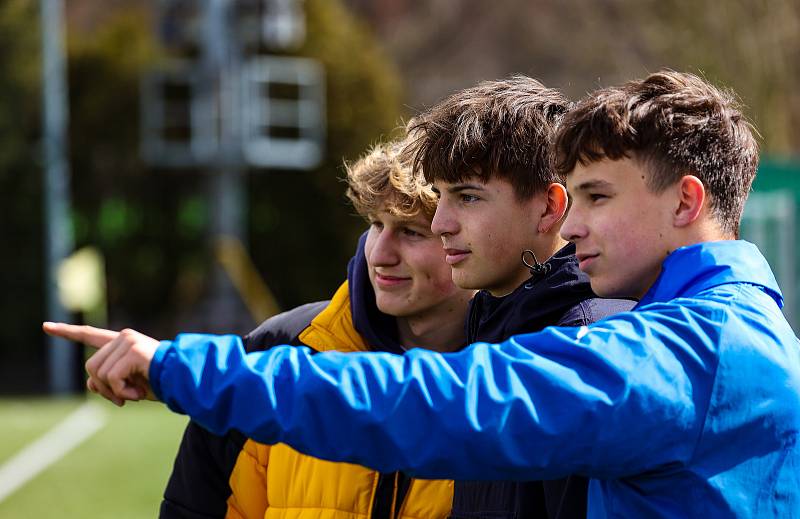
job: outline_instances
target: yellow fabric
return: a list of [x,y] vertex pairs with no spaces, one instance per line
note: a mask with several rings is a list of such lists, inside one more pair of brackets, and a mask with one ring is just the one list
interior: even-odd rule
[[[378,472],[358,465],[329,462],[301,454],[285,444],[269,446],[248,440],[238,458],[230,479],[232,494],[228,501],[227,518],[238,519],[368,519],[371,511],[379,476]],[[317,316],[300,336],[302,342],[318,351],[363,351],[367,349],[366,343],[354,329],[350,307],[348,282],[345,282],[336,292],[327,308]],[[396,519],[445,519],[450,512],[453,494],[453,482],[448,480],[413,480]]]
[[314,318],[308,327],[299,336],[301,342],[318,351],[329,351],[335,349],[339,351],[364,351],[368,349],[366,343],[353,326],[349,294],[349,285],[346,280],[337,290],[326,309]]

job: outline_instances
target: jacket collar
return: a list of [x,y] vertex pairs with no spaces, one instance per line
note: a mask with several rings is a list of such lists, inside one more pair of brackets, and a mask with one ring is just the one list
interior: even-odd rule
[[355,254],[348,264],[348,276],[350,301],[353,323],[356,330],[364,339],[372,351],[383,351],[401,354],[405,351],[399,342],[396,319],[378,310],[375,301],[375,293],[369,280],[368,269],[365,254],[365,245],[367,233],[365,231],[359,239],[357,249]]
[[467,322],[467,335],[469,342],[481,341],[492,342],[499,342],[517,333],[536,331],[548,325],[556,324],[559,318],[566,310],[581,301],[595,296],[591,290],[588,277],[579,270],[574,244],[568,244],[545,262],[551,266],[546,274],[533,276],[508,295],[496,298],[484,290],[479,291],[471,302]]
[[765,258],[754,244],[740,240],[706,242],[678,248],[666,258],[662,265],[662,270],[656,281],[639,303],[636,308],[650,303],[667,301],[679,297],[690,297],[704,290],[729,283],[745,283],[759,286],[776,301],[779,307],[783,308],[783,297],[773,274]]

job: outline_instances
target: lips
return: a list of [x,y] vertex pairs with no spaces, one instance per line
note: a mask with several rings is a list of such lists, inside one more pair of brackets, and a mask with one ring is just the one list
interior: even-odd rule
[[599,253],[594,253],[590,254],[586,253],[576,253],[576,256],[579,262],[579,266],[580,270],[585,271],[587,270],[599,255]]
[[375,282],[378,287],[386,289],[395,287],[400,286],[411,281],[411,277],[405,277],[382,274],[375,272]]
[[454,266],[463,261],[471,254],[471,251],[467,250],[451,248],[445,248],[444,250],[446,255],[445,260],[449,265]]

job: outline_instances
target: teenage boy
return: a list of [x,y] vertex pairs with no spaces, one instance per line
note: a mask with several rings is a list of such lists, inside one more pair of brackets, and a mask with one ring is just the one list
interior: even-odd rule
[[[237,426],[264,442],[283,441],[314,455],[430,477],[483,478],[549,478],[577,472],[591,477],[588,517],[800,517],[800,346],[781,311],[782,297],[768,265],[755,246],[736,240],[743,207],[757,168],[758,150],[751,129],[731,97],[693,75],[662,71],[641,80],[594,92],[565,117],[557,141],[559,163],[574,201],[561,233],[576,245],[581,269],[588,273],[598,295],[642,298],[635,308],[581,328],[552,327],[496,344],[479,343],[451,355],[415,349],[401,356],[386,354],[312,354],[297,348],[278,348],[245,357],[239,345],[208,336],[184,336],[162,344],[133,332],[108,343],[89,361],[90,381],[108,397],[143,398],[149,388],[173,409],[186,412],[214,431]],[[69,336],[75,330],[56,325],[51,330]],[[243,401],[252,421],[241,419]]]
[[[467,322],[467,342],[500,342],[515,334],[536,331],[549,325],[580,326],[634,306],[632,301],[599,299],[592,292],[588,277],[579,270],[573,247],[558,235],[568,202],[562,176],[553,167],[551,147],[558,122],[569,109],[569,101],[560,93],[529,77],[517,76],[502,80],[485,82],[452,95],[411,121],[406,153],[439,196],[431,231],[441,236],[454,282],[462,288],[481,289],[471,302]],[[452,519],[524,517],[585,518],[588,480],[578,476],[543,482],[485,481],[456,481],[454,488]]]
[[[346,164],[347,195],[357,213],[369,222],[369,230],[363,235],[347,270],[347,279],[328,302],[306,305],[273,317],[242,339],[247,351],[262,350],[277,344],[302,344],[317,350],[403,352],[403,348],[417,346],[442,351],[455,351],[465,345],[464,319],[474,291],[455,287],[438,237],[429,230],[436,205],[436,196],[400,157],[401,143],[378,144],[353,164]],[[254,519],[288,514],[297,519],[317,518],[323,509],[327,519],[344,519],[358,516],[379,519],[383,517],[444,519],[450,515],[453,492],[451,480],[416,480],[398,472],[382,474],[358,465],[329,462],[303,455],[285,445],[263,445],[247,439],[235,431],[218,437],[191,422],[186,431],[160,509],[160,519],[203,519],[221,517]]]

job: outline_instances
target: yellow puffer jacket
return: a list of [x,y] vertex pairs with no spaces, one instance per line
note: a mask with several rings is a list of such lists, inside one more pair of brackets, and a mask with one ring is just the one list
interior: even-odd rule
[[[372,516],[373,510],[384,510],[386,519],[445,519],[450,512],[453,493],[453,482],[448,480],[411,480],[404,497],[399,497],[402,492],[401,475],[395,474],[381,476],[378,472],[358,465],[330,462],[304,455],[283,444],[269,446],[248,440],[240,453],[230,478],[231,495],[228,501],[227,518],[272,519],[383,519]],[[299,337],[303,343],[318,351],[337,349],[341,351],[366,351],[367,345],[353,327],[347,281],[337,291],[327,308],[315,318]],[[378,492],[379,480],[391,485],[389,492]],[[391,500],[386,503],[375,503],[379,499]]]

